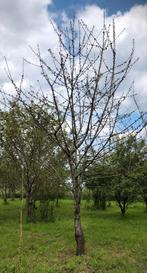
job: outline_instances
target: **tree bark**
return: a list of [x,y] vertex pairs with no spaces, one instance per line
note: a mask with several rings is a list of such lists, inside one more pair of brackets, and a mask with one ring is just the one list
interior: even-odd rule
[[103,195],[102,193],[101,202],[101,208],[102,210],[106,210],[106,197],[105,192]]
[[145,203],[145,210],[147,213],[147,198],[144,199]]
[[121,202],[123,203],[120,202],[121,205],[120,206],[122,216],[125,216],[126,210],[127,198],[126,198]]
[[11,201],[14,201],[15,199],[15,187],[11,186],[11,190],[10,193],[11,197]]
[[34,200],[31,192],[27,192],[26,198],[26,202],[27,216],[27,222],[34,222],[35,220],[35,215],[34,204]]
[[7,204],[8,203],[7,198],[8,198],[7,193],[7,189],[5,185],[4,187],[3,198],[4,204]]
[[100,208],[99,199],[100,201],[99,194],[98,190],[96,190],[96,193],[95,191],[93,195],[94,201],[94,206],[97,210],[98,209]]
[[80,209],[81,203],[81,191],[79,187],[78,181],[76,181],[76,187],[74,196],[75,202],[74,219],[75,234],[76,246],[76,255],[79,256],[84,255],[85,253],[85,241],[84,234],[81,223],[81,213]]
[[115,195],[115,198],[118,204],[121,211],[121,215],[124,216],[125,216],[126,210],[127,209],[127,205],[128,197],[124,197],[124,198],[121,197],[121,193],[119,192],[118,191]]
[[126,211],[124,207],[121,207],[121,212],[122,216],[125,216],[125,213]]
[[59,197],[57,197],[56,200],[56,206],[58,209],[59,205]]

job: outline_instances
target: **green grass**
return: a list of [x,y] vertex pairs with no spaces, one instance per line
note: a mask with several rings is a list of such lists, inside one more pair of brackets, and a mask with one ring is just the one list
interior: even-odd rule
[[147,215],[144,211],[143,205],[138,203],[131,206],[128,211],[127,215],[122,219],[118,209],[114,204],[104,212],[86,209],[83,201],[82,207],[82,220],[86,241],[86,248],[87,254],[81,257],[75,257],[75,247],[73,227],[73,206],[72,201],[66,200],[60,202],[60,206],[56,211],[56,221],[49,223],[42,223],[38,222],[33,224],[23,224],[23,248],[19,248],[19,213],[20,201],[9,201],[9,205],[4,205],[0,200],[0,273],[77,273],[143,273],[147,271]]

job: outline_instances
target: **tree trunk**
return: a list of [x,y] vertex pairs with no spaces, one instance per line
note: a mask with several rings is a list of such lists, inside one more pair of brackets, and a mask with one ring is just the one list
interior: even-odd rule
[[11,201],[14,201],[15,199],[15,187],[12,187],[11,185],[11,192],[10,193],[11,197]]
[[124,216],[125,216],[126,211],[127,207],[127,202],[128,198],[127,197],[123,198],[121,196],[120,192],[118,192],[115,194],[115,198],[118,204],[121,211],[121,215]]
[[120,207],[122,216],[125,216],[126,210],[127,198],[125,198],[122,202],[121,206]]
[[106,210],[106,197],[105,193],[102,193],[101,196],[101,208],[102,210]]
[[145,203],[145,210],[147,213],[147,198],[144,199]]
[[94,201],[94,206],[97,210],[99,207],[99,200],[97,194],[95,194],[93,195]]
[[75,200],[75,216],[74,220],[75,228],[75,232],[76,248],[76,255],[81,256],[79,255],[84,255],[85,253],[85,240],[83,230],[81,224],[80,208],[80,204],[78,200]]
[[125,212],[126,212],[124,207],[121,207],[121,212],[122,216],[125,216]]
[[57,197],[56,200],[56,206],[58,209],[59,205],[59,197]]
[[76,180],[74,195],[75,203],[74,220],[75,233],[76,247],[76,255],[79,256],[84,255],[85,253],[85,240],[83,231],[81,223],[80,204],[81,206],[81,195],[80,184]]
[[4,204],[5,204],[9,203],[7,201],[7,189],[5,185],[4,187],[3,198]]
[[27,222],[34,222],[35,220],[35,213],[34,204],[34,200],[31,192],[28,192],[26,196],[26,202],[27,216]]

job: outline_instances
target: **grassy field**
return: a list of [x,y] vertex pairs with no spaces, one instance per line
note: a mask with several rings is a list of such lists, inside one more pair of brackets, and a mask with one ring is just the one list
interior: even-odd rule
[[105,211],[97,211],[85,208],[84,201],[82,205],[82,222],[85,233],[87,254],[81,257],[74,256],[75,250],[75,246],[73,230],[73,206],[72,201],[65,200],[60,202],[60,207],[56,209],[56,222],[46,223],[23,224],[23,247],[19,248],[19,209],[20,205],[19,201],[10,201],[8,205],[4,205],[0,200],[0,273],[77,273],[147,273],[147,215],[142,204],[136,204],[132,205],[124,219],[120,216],[118,208],[114,205]]

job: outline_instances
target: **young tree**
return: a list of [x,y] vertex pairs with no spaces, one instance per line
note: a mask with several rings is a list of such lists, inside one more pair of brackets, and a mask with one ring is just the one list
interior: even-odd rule
[[126,137],[126,141],[125,142],[120,139],[119,140],[116,145],[116,147],[115,151],[112,156],[112,166],[114,170],[115,175],[112,182],[113,186],[114,196],[115,199],[118,204],[122,214],[124,216],[128,207],[129,204],[135,200],[138,195],[139,191],[139,185],[136,178],[136,171],[142,164],[143,155],[144,147],[144,140],[137,140],[135,136],[131,135],[133,136]]
[[136,179],[136,183],[138,183],[139,189],[139,193],[141,196],[145,204],[146,211],[147,213],[147,147],[146,142],[143,150],[142,157],[140,161],[140,163],[138,167],[135,171],[134,175],[134,179]]
[[[31,117],[26,110],[22,107],[15,103],[12,103],[9,111],[5,111],[1,112],[1,128],[0,132],[1,140],[2,147],[16,164],[19,172],[23,170],[24,174],[24,185],[26,196],[27,217],[27,221],[34,221],[35,217],[35,209],[34,211],[35,203],[35,195],[39,189],[42,178],[44,176],[44,172],[48,172],[47,171],[55,157],[56,144],[48,140],[48,138],[45,133],[38,128],[34,123]],[[39,114],[39,108],[35,105],[31,105],[31,108],[34,114],[38,116]],[[47,115],[48,123],[48,128],[52,118]],[[44,121],[44,126],[46,126],[45,123]]]
[[[34,122],[40,126],[36,116],[34,116],[27,104],[28,98],[38,101],[41,105],[41,116],[45,107],[53,115],[56,120],[56,124],[52,124],[52,131],[57,144],[65,154],[67,158],[69,166],[73,193],[75,205],[74,212],[74,219],[76,247],[76,254],[81,255],[85,253],[85,239],[81,223],[80,208],[84,174],[85,170],[96,160],[101,158],[113,148],[111,140],[114,136],[131,131],[137,132],[141,131],[144,125],[140,116],[136,114],[135,119],[133,114],[136,109],[131,110],[124,114],[123,106],[125,102],[130,95],[131,89],[122,92],[120,88],[134,62],[133,58],[134,46],[133,46],[129,56],[120,63],[119,56],[119,52],[117,52],[116,41],[115,26],[114,21],[111,27],[104,24],[99,34],[94,28],[90,29],[83,21],[72,20],[68,25],[63,24],[62,30],[53,26],[58,38],[58,52],[51,49],[48,50],[49,56],[49,61],[43,58],[39,49],[35,54],[39,61],[42,75],[46,82],[48,91],[37,93],[31,89],[27,95],[21,83],[18,88],[8,68],[8,76],[18,94],[18,98],[26,107],[29,112],[34,118]],[[27,99],[23,100],[25,94]],[[66,131],[67,137],[64,136]]]
[[140,193],[143,199],[145,205],[145,209],[147,213],[147,162],[144,162],[142,166],[139,168],[137,173],[136,176],[137,181],[139,185],[140,191]]

